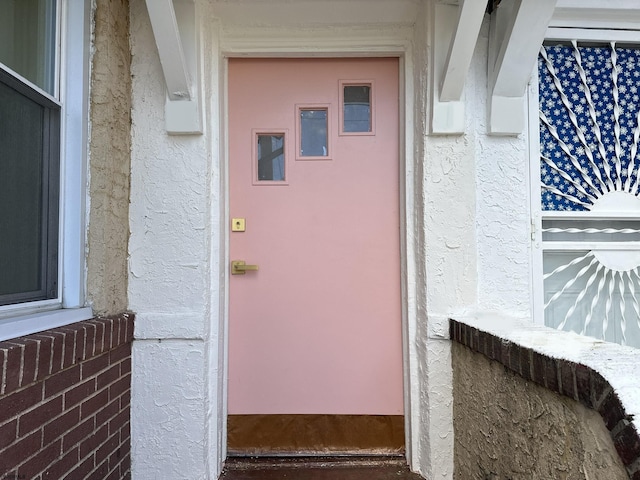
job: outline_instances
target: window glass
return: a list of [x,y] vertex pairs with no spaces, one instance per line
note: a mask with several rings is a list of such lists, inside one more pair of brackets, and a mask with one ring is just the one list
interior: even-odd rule
[[0,62],[52,95],[55,95],[56,29],[56,0],[0,0]]
[[285,181],[285,175],[284,134],[259,134],[257,137],[257,151],[258,181]]
[[315,157],[328,156],[328,115],[326,109],[300,109],[300,157]]
[[343,93],[343,132],[371,132],[371,87],[367,85],[345,85]]
[[5,75],[0,76],[0,273],[0,305],[15,303],[22,301],[55,298],[57,294],[57,207],[59,187],[58,176],[58,129],[59,108],[41,95],[23,88],[11,88],[18,82]]

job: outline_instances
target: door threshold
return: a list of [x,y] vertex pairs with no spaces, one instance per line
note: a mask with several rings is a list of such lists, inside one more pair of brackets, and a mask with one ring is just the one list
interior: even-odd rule
[[226,462],[226,468],[239,469],[244,470],[276,468],[289,468],[293,469],[300,468],[341,468],[353,466],[357,467],[406,466],[406,459],[401,455],[362,455],[314,455],[282,456],[238,457],[229,457]]

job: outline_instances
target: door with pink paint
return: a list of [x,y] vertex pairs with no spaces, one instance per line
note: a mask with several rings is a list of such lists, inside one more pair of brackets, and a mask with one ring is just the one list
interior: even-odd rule
[[229,415],[287,415],[398,416],[403,415],[403,390],[400,275],[398,58],[355,59],[229,59],[229,100],[230,258],[246,264],[231,268],[230,283],[228,399]]

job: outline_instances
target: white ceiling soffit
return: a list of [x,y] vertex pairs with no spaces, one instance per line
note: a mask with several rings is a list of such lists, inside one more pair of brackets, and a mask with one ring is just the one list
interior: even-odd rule
[[202,112],[200,88],[200,68],[198,58],[198,38],[196,30],[196,8],[193,0],[146,0],[147,7],[167,89],[167,96],[165,104],[165,123],[168,134],[202,134]]
[[640,2],[636,0],[558,0],[557,5],[550,23],[550,27],[584,28],[597,29],[640,30]]

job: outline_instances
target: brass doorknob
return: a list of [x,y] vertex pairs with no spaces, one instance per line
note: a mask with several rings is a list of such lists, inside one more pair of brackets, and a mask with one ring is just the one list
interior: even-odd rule
[[246,264],[244,260],[233,260],[231,263],[232,268],[231,271],[232,275],[244,275],[248,271],[258,271],[258,265],[250,265]]

